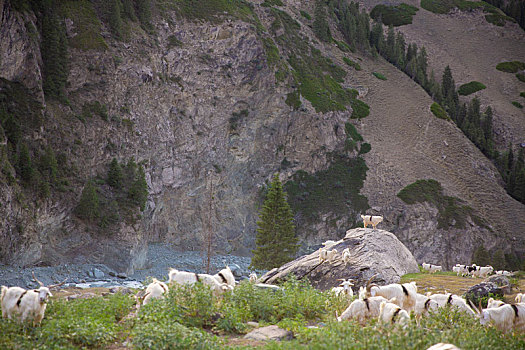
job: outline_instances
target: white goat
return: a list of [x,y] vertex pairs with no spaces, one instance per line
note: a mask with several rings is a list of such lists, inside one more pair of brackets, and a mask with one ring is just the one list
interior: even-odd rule
[[467,274],[471,276],[473,278],[475,277],[475,273],[479,270],[480,267],[475,264],[470,265],[472,266],[466,266],[467,272],[468,270]]
[[496,275],[511,276],[512,274],[513,273],[508,271],[502,270],[497,271],[495,273]]
[[249,278],[249,282],[252,283],[256,283],[258,278],[256,273],[255,272],[251,272],[253,273],[250,273]]
[[342,253],[342,260],[345,265],[346,266],[350,260],[351,255],[350,252],[349,248],[345,248]]
[[457,273],[457,275],[458,277],[461,273],[461,277],[462,276],[466,275],[468,272],[467,268],[466,270],[466,265],[463,265],[457,264],[453,267],[452,271]]
[[438,309],[439,307],[438,303],[427,296],[417,293],[416,296],[416,305],[414,310],[416,317],[420,317],[424,315],[427,315],[430,311],[434,311]]
[[326,248],[328,248],[337,243],[337,241],[332,240],[328,240],[322,243],[322,245]]
[[354,281],[350,279],[346,280],[343,279],[339,286],[335,287],[332,288],[332,293],[333,291],[336,296],[343,295],[344,295],[348,297],[353,297],[353,291],[351,287],[355,284],[351,283]]
[[473,276],[484,278],[486,278],[489,274],[493,272],[493,267],[491,266],[486,266],[484,267],[480,267],[475,271],[473,272]]
[[372,296],[381,296],[389,300],[395,298],[394,304],[395,303],[405,310],[409,312],[413,311],[415,307],[416,303],[417,286],[415,281],[410,283],[400,284],[391,284],[384,286],[380,286],[374,285],[369,288],[370,294]]
[[508,304],[494,308],[488,308],[481,311],[480,315],[480,322],[482,325],[493,324],[497,328],[504,332],[508,332],[513,328],[518,331],[525,331],[525,304],[522,303],[518,304]]
[[378,320],[384,323],[388,323],[406,325],[410,319],[410,317],[408,313],[397,305],[392,302],[396,301],[392,299],[389,301],[385,301],[381,302],[380,307],[379,313]]
[[319,251],[319,263],[322,264],[325,260],[326,262],[327,258],[328,250],[325,248],[320,248]]
[[157,280],[154,277],[152,283],[149,284],[145,291],[144,298],[142,304],[143,305],[145,305],[149,303],[152,299],[159,298],[163,298],[165,293],[169,292],[168,286],[163,282]]
[[337,249],[333,249],[327,252],[327,260],[331,265],[334,262],[338,252]]
[[491,298],[490,297],[487,304],[487,308],[492,308],[499,307],[506,304],[503,301]]
[[354,300],[341,315],[337,317],[338,322],[348,319],[354,319],[358,322],[362,324],[368,319],[373,318],[377,318],[379,315],[380,307],[381,303],[388,300],[380,296]]
[[516,303],[524,303],[525,301],[525,293],[518,293],[515,298]]
[[31,321],[34,326],[39,325],[43,319],[47,305],[48,297],[52,296],[50,289],[61,285],[65,283],[65,281],[61,283],[45,287],[43,283],[37,280],[33,272],[33,279],[39,283],[41,287],[38,289],[28,290],[18,287],[10,287],[2,286],[0,294],[0,302],[2,310],[2,318],[16,319],[22,322]]
[[200,274],[184,271],[180,271],[172,268],[169,272],[169,279],[168,284],[174,283],[181,284],[193,284],[197,282],[201,282],[206,285],[210,286],[214,295],[217,296],[228,290],[232,290],[232,286],[226,283],[220,283],[214,276],[207,274]]
[[370,223],[372,226],[374,230],[378,224],[383,221],[383,217],[381,216],[364,215],[360,215],[363,220],[364,228],[366,228]]
[[219,283],[224,283],[229,285],[233,287],[235,287],[235,278],[229,266],[227,266],[223,269],[221,270],[216,274],[212,276],[215,277]]
[[447,294],[435,294],[429,295],[429,298],[437,302],[440,308],[449,305],[453,306],[457,308],[461,311],[469,314],[474,315],[475,313],[467,304],[466,300],[458,296],[449,293]]
[[427,271],[431,273],[434,273],[438,271],[442,271],[442,266],[438,265],[434,265],[425,263],[422,263],[422,268]]
[[442,343],[438,343],[426,349],[427,350],[461,350],[461,349],[452,344]]

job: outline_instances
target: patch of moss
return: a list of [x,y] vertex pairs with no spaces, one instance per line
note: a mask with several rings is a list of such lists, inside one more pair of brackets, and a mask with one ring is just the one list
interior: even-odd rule
[[370,17],[376,20],[381,20],[384,25],[389,26],[391,25],[396,26],[400,26],[410,24],[412,23],[412,18],[416,13],[419,9],[416,7],[403,3],[398,5],[387,5],[381,4],[374,7],[370,13]]
[[471,82],[461,85],[458,90],[459,95],[461,95],[466,96],[481,90],[485,89],[486,87],[485,85],[479,82],[475,81],[471,81]]
[[287,94],[287,97],[285,101],[287,105],[288,105],[294,109],[294,110],[298,110],[301,106],[300,95],[298,91],[294,91]]
[[523,107],[524,106],[520,103],[516,101],[515,101],[510,102],[516,107],[522,109]]
[[285,184],[285,189],[288,194],[288,200],[294,212],[302,216],[308,221],[313,221],[318,219],[321,214],[330,212],[341,215],[348,215],[349,210],[357,213],[366,211],[369,207],[367,198],[359,193],[364,181],[368,169],[363,159],[359,157],[355,158],[349,158],[342,156],[333,156],[331,164],[328,169],[311,174],[301,170],[294,174],[291,180]]
[[483,219],[473,214],[473,209],[469,206],[461,204],[463,203],[458,197],[445,196],[441,185],[437,180],[430,179],[428,180],[418,180],[402,189],[397,195],[402,200],[408,204],[413,204],[425,202],[432,204],[438,209],[438,229],[442,229],[446,230],[452,227],[462,229],[466,228],[467,217],[470,216],[477,225],[483,225]]
[[521,82],[525,82],[525,74],[521,73],[517,73],[516,76]]
[[361,69],[360,64],[346,57],[343,57],[343,61],[348,65],[352,67],[357,71],[360,71]]
[[372,74],[377,78],[381,80],[387,80],[386,76],[381,73],[377,72],[373,72]]
[[69,46],[85,51],[89,50],[104,51],[109,47],[101,35],[101,24],[91,2],[86,0],[68,0],[61,3],[61,10],[64,16],[71,19],[74,25],[74,30],[77,34],[69,39]]
[[353,99],[351,103],[352,111],[351,118],[354,119],[360,119],[364,118],[369,115],[370,111],[370,107],[366,103],[362,101],[357,99]]
[[229,18],[239,19],[248,22],[253,22],[255,18],[252,10],[252,6],[249,2],[242,0],[173,0],[173,4],[177,7],[178,14],[193,21],[205,21],[213,23],[220,23]]
[[301,10],[300,13],[302,16],[308,20],[311,20],[312,18],[311,16],[308,12]]
[[497,63],[496,69],[501,71],[503,72],[512,73],[516,73],[520,70],[524,70],[525,68],[525,63],[520,61],[509,61],[505,62],[502,62],[498,64]]
[[447,120],[451,120],[444,109],[438,103],[434,102],[431,106],[430,109],[433,114],[437,117],[441,119]]
[[263,7],[281,6],[283,6],[284,5],[282,1],[280,0],[266,0],[260,5]]

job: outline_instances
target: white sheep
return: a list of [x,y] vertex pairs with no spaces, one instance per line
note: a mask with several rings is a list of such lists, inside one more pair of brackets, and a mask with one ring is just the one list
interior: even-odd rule
[[395,303],[405,310],[409,312],[413,311],[415,307],[416,303],[417,286],[415,281],[410,283],[400,284],[391,284],[384,286],[380,286],[374,285],[369,288],[370,294],[372,296],[382,296],[388,300],[395,299]]
[[229,285],[233,287],[235,287],[235,278],[229,266],[226,266],[225,268],[221,270],[216,274],[214,276],[217,280],[220,283],[224,283]]
[[380,307],[379,313],[378,320],[384,323],[398,324],[405,325],[409,322],[410,318],[409,314],[404,310],[397,305],[392,302],[396,301],[393,299],[389,301],[385,301],[381,302]]
[[370,223],[373,227],[373,229],[376,229],[377,224],[378,224],[383,221],[383,217],[381,216],[364,215],[360,215],[363,220],[364,228],[366,228]]
[[437,302],[440,308],[445,307],[449,305],[453,306],[457,308],[461,311],[474,316],[475,312],[468,306],[466,300],[456,295],[448,293],[446,294],[435,294],[429,295],[429,298]]
[[427,315],[430,311],[434,311],[438,309],[439,307],[438,303],[427,296],[417,293],[416,296],[416,305],[414,311],[416,317],[420,317],[424,315]]
[[349,319],[354,319],[358,322],[362,324],[368,319],[375,318],[379,317],[380,306],[382,302],[386,301],[388,300],[380,296],[354,300],[341,315],[337,317],[338,322]]
[[353,297],[353,291],[351,287],[355,284],[351,283],[354,281],[350,279],[349,280],[345,280],[343,279],[339,286],[335,287],[332,288],[332,292],[337,296],[342,295],[344,295],[350,298]]
[[516,303],[521,303],[525,302],[525,293],[518,293],[515,298]]
[[492,324],[503,332],[507,332],[514,328],[516,331],[525,331],[525,304],[521,303],[519,304],[508,304],[494,308],[488,308],[481,311],[480,315],[480,324],[485,325]]
[[345,248],[342,253],[342,260],[345,265],[346,266],[350,260],[351,257],[350,250],[349,248]]
[[16,319],[22,322],[31,321],[34,326],[39,325],[43,319],[47,305],[48,297],[52,296],[50,289],[61,285],[65,283],[65,281],[61,283],[45,287],[43,283],[37,280],[33,272],[33,279],[39,283],[41,287],[38,289],[28,290],[18,287],[10,287],[2,286],[0,293],[0,302],[2,310],[2,318]]
[[332,249],[327,252],[327,260],[331,265],[335,260],[338,252],[337,249]]
[[251,272],[253,273],[250,273],[249,278],[249,282],[252,283],[256,283],[258,278],[256,273],[255,272]]
[[143,305],[145,305],[149,303],[152,299],[159,298],[163,298],[164,294],[168,292],[169,290],[168,286],[163,282],[157,280],[154,277],[152,283],[149,284],[145,291],[144,298],[142,304]]
[[492,308],[499,307],[506,304],[503,301],[492,298],[489,298],[487,305],[487,308]]

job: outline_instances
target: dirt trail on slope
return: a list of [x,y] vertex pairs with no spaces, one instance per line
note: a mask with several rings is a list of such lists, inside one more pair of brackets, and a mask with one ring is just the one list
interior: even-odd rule
[[[358,130],[372,147],[371,152],[365,155],[369,170],[362,192],[368,197],[370,206],[404,206],[396,194],[405,186],[419,179],[435,179],[442,184],[446,194],[458,197],[464,200],[492,225],[495,236],[522,236],[525,231],[525,206],[508,196],[499,183],[500,178],[492,163],[473,145],[453,123],[436,118],[429,110],[432,101],[425,91],[403,73],[381,59],[363,64],[363,70],[358,77],[361,83],[369,88],[369,92],[363,100],[370,105],[370,115],[358,123]],[[372,70],[386,74],[388,81],[380,80],[371,75]]]

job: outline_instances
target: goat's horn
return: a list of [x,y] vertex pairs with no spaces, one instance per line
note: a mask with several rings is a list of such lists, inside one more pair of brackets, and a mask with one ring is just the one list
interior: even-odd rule
[[54,284],[47,287],[50,289],[55,288],[60,286],[64,284],[65,284],[65,283],[67,280],[67,278],[65,279],[61,282],[57,284]]
[[32,271],[32,276],[35,281],[39,283],[42,288],[44,285],[42,282],[37,279],[34,273],[34,271]]
[[370,287],[370,285],[373,280],[379,275],[377,274],[375,274],[367,281],[366,286],[366,291],[369,292],[370,292],[371,285]]
[[480,312],[476,306],[474,305],[470,299],[467,299],[469,303],[473,310],[476,314],[480,314]]

